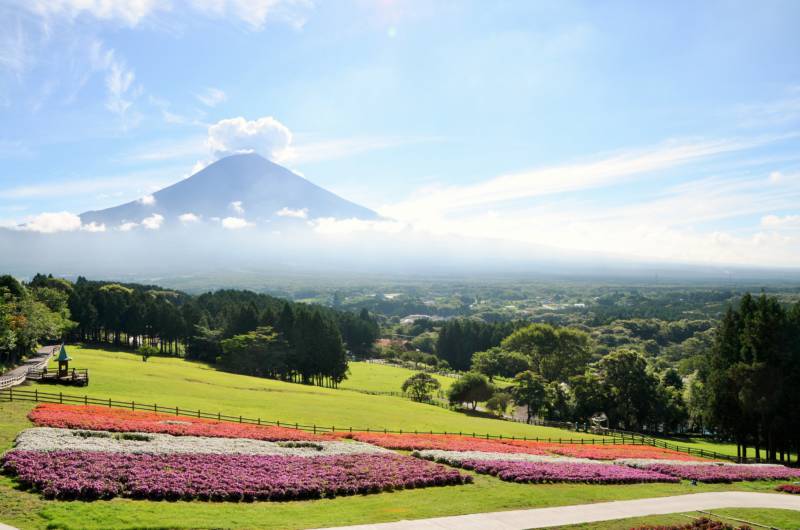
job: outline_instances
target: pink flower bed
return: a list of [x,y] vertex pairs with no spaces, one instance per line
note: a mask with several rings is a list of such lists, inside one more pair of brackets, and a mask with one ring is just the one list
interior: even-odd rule
[[468,483],[473,479],[445,466],[399,455],[343,455],[308,458],[287,456],[200,454],[172,454],[160,455],[65,451],[50,452],[12,450],[3,457],[3,468],[6,473],[16,476],[21,485],[34,488],[48,498],[89,500],[119,496],[155,500],[187,500],[238,501],[307,499],[382,492],[400,489]]
[[544,455],[546,451],[533,445],[510,445],[503,440],[478,438],[454,435],[406,434],[391,434],[359,432],[345,435],[345,437],[391,449],[402,450],[412,450],[435,449],[450,451],[477,451],[501,453],[522,453]]
[[687,465],[648,464],[641,468],[689,480],[695,480],[706,483],[728,483],[738,481],[773,480],[800,478],[800,470],[777,465],[772,466],[756,465]]
[[792,484],[784,484],[776,487],[776,491],[781,491],[787,493],[796,494],[800,494],[800,485]]
[[496,461],[466,460],[461,462],[461,468],[475,471],[479,473],[493,475],[505,481],[521,483],[541,483],[578,482],[596,484],[623,484],[661,482],[680,482],[677,478],[658,472],[608,464],[566,463],[542,463],[519,461]]
[[39,404],[28,414],[31,421],[40,426],[75,429],[98,430],[120,432],[140,432],[213,437],[244,438],[271,441],[311,440],[321,440],[327,438],[295,429],[273,426],[262,426],[147,412],[97,406],[49,404]]

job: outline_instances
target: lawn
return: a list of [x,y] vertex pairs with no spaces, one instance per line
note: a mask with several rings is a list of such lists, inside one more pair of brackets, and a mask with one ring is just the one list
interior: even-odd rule
[[[590,436],[554,428],[542,427],[468,415],[398,397],[369,395],[342,389],[330,389],[225,373],[203,364],[165,357],[152,357],[145,363],[139,355],[126,352],[67,346],[75,368],[89,368],[90,384],[86,387],[56,387],[44,384],[33,385],[43,391],[62,391],[75,394],[170,406],[273,420],[289,423],[296,422],[336,428],[359,428],[457,432],[550,438],[577,438]],[[365,385],[374,371],[384,382],[374,384],[379,388],[394,377],[397,369],[403,378],[401,368],[372,365],[366,368],[362,365],[355,369],[354,380],[357,385]]]
[[[23,529],[50,528],[298,528],[367,523],[513,509],[553,506],[723,490],[772,491],[776,483],[770,482],[691,486],[687,483],[673,484],[601,485],[567,484],[535,485],[508,483],[486,475],[474,475],[475,483],[471,485],[444,487],[323,500],[269,503],[152,502],[118,498],[108,501],[83,502],[45,501],[37,495],[15,489],[13,479],[0,476],[0,520]],[[31,425],[25,416],[34,404],[23,402],[0,403],[0,451],[9,448],[16,433]]]
[[[347,380],[340,385],[341,388],[379,392],[400,392],[403,382],[413,375],[420,372],[406,368],[391,365],[361,362],[349,362],[350,372]],[[430,374],[440,382],[442,390],[446,390],[454,382],[453,378],[436,374]]]

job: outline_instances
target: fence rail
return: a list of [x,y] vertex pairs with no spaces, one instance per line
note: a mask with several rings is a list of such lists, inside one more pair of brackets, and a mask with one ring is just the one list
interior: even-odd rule
[[0,402],[24,401],[29,402],[104,406],[159,413],[188,417],[255,425],[291,428],[316,434],[357,432],[387,434],[430,434],[467,436],[488,439],[504,439],[576,445],[644,445],[662,448],[711,459],[750,463],[756,460],[751,458],[741,460],[735,456],[673,444],[644,435],[622,431],[609,432],[609,436],[594,438],[553,438],[497,435],[485,433],[440,431],[411,429],[396,429],[365,427],[341,427],[272,420],[219,413],[214,413],[171,406],[115,400],[111,398],[104,399],[84,395],[83,396],[34,390],[16,389],[12,388],[0,390]]

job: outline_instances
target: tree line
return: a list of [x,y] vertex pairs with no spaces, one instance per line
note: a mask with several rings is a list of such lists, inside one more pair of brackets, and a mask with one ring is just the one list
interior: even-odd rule
[[729,308],[718,326],[713,346],[709,351],[700,370],[698,383],[693,387],[694,398],[706,424],[724,436],[736,442],[740,456],[747,456],[748,445],[754,448],[756,458],[760,459],[762,448],[767,459],[782,461],[795,451],[800,459],[800,347],[800,302],[790,307],[784,306],[776,298],[763,295],[755,298],[747,293],[736,308]]
[[33,338],[27,330],[35,321],[42,328],[45,318],[31,318],[50,308],[64,320],[49,324],[49,336],[75,341],[101,343],[142,351],[145,361],[150,354],[177,355],[214,364],[233,372],[314,384],[335,386],[347,376],[347,349],[358,355],[370,350],[379,333],[377,322],[366,310],[354,313],[282,300],[268,295],[239,290],[221,290],[196,296],[151,285],[94,281],[81,277],[74,282],[38,274],[26,286],[9,277],[4,282],[11,287],[0,287],[5,301],[0,308],[0,336],[5,343],[10,343],[4,330],[16,321],[26,322],[28,327],[16,325],[13,345],[16,357],[2,353],[5,363],[12,363],[29,352],[46,333],[39,333]]

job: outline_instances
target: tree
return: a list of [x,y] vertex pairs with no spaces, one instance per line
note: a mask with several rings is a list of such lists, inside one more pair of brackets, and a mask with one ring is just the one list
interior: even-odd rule
[[551,325],[537,323],[517,330],[503,340],[501,346],[504,350],[521,352],[529,356],[532,370],[539,374],[547,381],[566,381],[569,377],[582,373],[591,359],[592,351],[591,343],[588,334],[580,330],[571,328],[557,328]]
[[497,392],[486,402],[486,408],[498,416],[504,416],[513,401],[513,397],[508,392]]
[[517,374],[514,379],[514,385],[511,390],[511,394],[515,403],[519,406],[525,406],[527,413],[527,421],[530,422],[533,417],[540,411],[545,402],[545,382],[541,375],[529,370]]
[[683,390],[684,386],[683,380],[679,374],[674,368],[669,368],[662,376],[662,382],[664,386],[673,388],[679,391]]
[[492,395],[494,390],[491,384],[483,374],[472,372],[468,372],[462,376],[452,384],[448,392],[448,398],[451,404],[466,403],[470,403],[472,410],[476,410],[478,402],[487,401]]
[[143,362],[147,362],[149,357],[158,354],[158,349],[153,346],[145,344],[139,347],[137,351],[142,357]]
[[519,352],[502,350],[502,348],[495,347],[482,352],[476,352],[472,358],[472,370],[486,375],[491,382],[495,376],[508,377],[513,377],[518,373],[526,370],[530,368],[530,363],[529,359],[526,355]]
[[259,376],[276,378],[286,372],[288,348],[286,344],[271,327],[260,327],[256,330],[221,341],[222,352],[219,363],[222,368],[235,372]]
[[630,430],[638,430],[642,428],[651,414],[656,398],[658,380],[647,371],[647,362],[640,353],[630,350],[619,350],[604,357],[598,364],[598,371],[606,389],[609,407],[606,413],[611,423]]
[[408,378],[402,385],[402,391],[410,395],[416,401],[424,402],[430,400],[433,393],[441,387],[440,382],[435,378],[429,374],[424,372],[420,372]]

